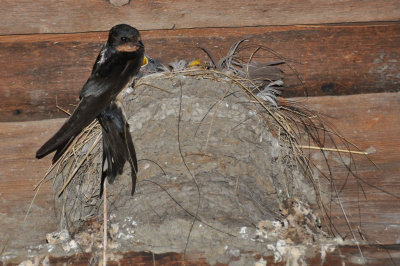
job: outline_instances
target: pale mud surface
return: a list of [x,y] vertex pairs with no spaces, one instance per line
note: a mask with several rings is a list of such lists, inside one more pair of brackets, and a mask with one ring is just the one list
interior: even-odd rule
[[[294,163],[283,163],[290,151],[271,134],[268,127],[272,122],[261,107],[253,102],[233,81],[211,76],[155,74],[144,78],[135,88],[124,96],[125,110],[128,117],[139,163],[139,173],[135,196],[130,196],[131,182],[128,164],[123,175],[119,176],[113,184],[107,184],[110,239],[109,252],[125,251],[182,252],[192,253],[203,252],[209,263],[226,262],[231,256],[239,257],[249,263],[254,263],[255,258],[250,254],[270,255],[275,253],[279,234],[269,236],[259,232],[267,228],[261,221],[273,221],[282,220],[280,205],[287,198],[296,198],[303,202],[315,203],[313,189],[297,169]],[[60,198],[55,196],[57,215],[59,230],[66,227],[70,229],[71,234],[46,243],[32,251],[32,255],[44,256],[50,252],[53,256],[70,255],[82,252],[99,252],[101,245],[101,227],[97,222],[82,228],[84,221],[94,219],[102,224],[103,202],[98,197],[99,188],[101,145],[98,144],[89,158],[90,164],[84,164]],[[58,191],[67,177],[68,167],[56,177],[53,190]],[[17,245],[14,254],[28,254]],[[88,150],[96,137],[92,139],[81,150]],[[44,219],[57,219],[49,215]],[[33,245],[39,244],[32,240]]]

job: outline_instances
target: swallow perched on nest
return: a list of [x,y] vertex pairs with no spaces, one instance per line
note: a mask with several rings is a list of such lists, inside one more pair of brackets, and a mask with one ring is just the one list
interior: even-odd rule
[[139,71],[143,61],[144,53],[144,47],[138,30],[126,24],[115,25],[110,31],[107,42],[103,46],[97,58],[90,75],[87,81],[80,92],[80,102],[70,117],[58,131],[37,152],[35,157],[39,159],[56,150],[56,152],[53,158],[53,163],[57,161],[66,150],[74,138],[97,117],[102,127],[103,141],[103,149],[102,172],[100,195],[101,198],[105,178],[107,175],[109,183],[113,182],[117,174],[121,174],[126,160],[130,163],[132,170],[132,188],[131,195],[135,191],[137,164],[136,156],[128,125],[121,104],[118,103],[117,95],[131,83]]

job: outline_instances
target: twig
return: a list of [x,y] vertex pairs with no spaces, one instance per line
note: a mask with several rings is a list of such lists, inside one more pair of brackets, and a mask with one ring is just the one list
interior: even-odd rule
[[155,88],[167,93],[171,94],[173,93],[163,88],[147,83],[142,82],[140,83],[139,83],[135,86],[136,88],[140,86],[145,85],[150,87]]
[[[193,213],[188,210],[184,207],[183,207],[181,203],[178,202],[176,198],[174,198],[168,190],[164,187],[158,183],[154,181],[146,179],[143,180],[138,182],[148,182],[158,186],[161,190],[165,192],[171,199],[173,201],[186,213],[192,217],[197,219],[200,222],[212,229],[220,233],[225,234],[231,237],[237,237],[237,235],[234,235],[228,232],[226,232],[213,226],[201,219],[201,217],[197,216]],[[165,176],[166,174],[162,168],[157,164],[162,170],[164,173]],[[150,161],[154,163],[156,162]]]
[[58,98],[56,94],[56,108],[57,108],[65,113],[70,116],[71,116],[71,112],[70,114],[69,112],[58,105]]
[[227,96],[229,90],[229,86],[225,91],[224,95],[220,99],[216,105],[216,108],[212,116],[212,117],[209,128],[207,135],[206,143],[205,145],[205,149],[203,150],[207,150],[208,144],[212,129],[213,124],[218,110],[225,97]]
[[342,201],[338,194],[337,188],[335,183],[332,179],[332,183],[335,193],[336,193],[338,202],[342,212],[347,224],[348,224],[349,230],[357,247],[359,251],[359,253],[363,263],[365,263],[365,259],[362,251],[360,247],[359,242],[356,237],[354,232],[352,228],[346,212],[343,205]]
[[332,151],[346,153],[359,154],[364,155],[368,155],[368,153],[366,152],[361,151],[347,150],[343,149],[329,148],[315,146],[301,145],[295,145],[299,148],[304,149],[309,149],[325,151]]
[[91,152],[95,147],[99,141],[101,137],[101,135],[98,135],[98,136],[87,153],[86,153],[84,157],[78,164],[74,170],[70,175],[67,180],[64,184],[62,188],[58,191],[58,196],[60,196],[62,194],[66,187],[72,179],[73,177],[79,169],[80,167],[87,158]]
[[184,255],[183,262],[185,266],[186,252],[191,234],[192,230],[197,218],[200,205],[201,196],[200,189],[199,185],[194,175],[190,170],[183,155],[182,150],[180,136],[180,125],[181,121],[182,103],[183,92],[182,87],[182,83],[180,83],[180,94],[179,111],[178,115],[177,134],[178,146],[180,155],[183,163],[188,172],[195,184],[197,189],[198,195],[198,201],[196,211],[192,221],[186,241],[184,252]]
[[56,108],[57,108],[62,111],[66,114],[70,116],[71,116],[71,113],[61,107],[57,105],[56,104]]
[[104,182],[103,189],[104,196],[103,203],[104,210],[103,211],[103,266],[106,266],[107,262],[107,254],[106,256],[107,250],[107,188],[106,190],[107,185],[105,184],[108,182]]

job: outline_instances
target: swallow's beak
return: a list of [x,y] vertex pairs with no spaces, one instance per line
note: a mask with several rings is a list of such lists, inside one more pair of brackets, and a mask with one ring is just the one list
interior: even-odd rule
[[141,40],[139,40],[139,41],[135,43],[135,47],[136,46],[140,48],[144,48],[144,46]]

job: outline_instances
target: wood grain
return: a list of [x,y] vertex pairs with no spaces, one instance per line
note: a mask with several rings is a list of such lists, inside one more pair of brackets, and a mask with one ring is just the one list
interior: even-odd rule
[[[179,59],[209,61],[205,54],[196,47],[200,46],[209,49],[217,59],[225,55],[232,44],[243,38],[251,39],[249,43],[266,46],[281,54],[300,74],[306,82],[306,91],[289,67],[284,68],[286,74],[284,96],[303,96],[307,93],[312,96],[353,94],[362,93],[399,91],[400,83],[400,23],[389,24],[348,26],[289,26],[271,27],[223,28],[143,31],[142,35],[146,46],[146,53],[167,63]],[[21,121],[65,117],[63,113],[56,108],[56,103],[71,111],[78,100],[78,93],[89,75],[96,56],[107,35],[106,31],[97,33],[55,34],[0,36],[0,59],[6,67],[0,68],[0,121]],[[255,57],[255,61],[269,61],[277,59],[270,52],[265,51]],[[248,48],[248,54],[255,50],[255,46]]]
[[40,0],[36,1],[18,0],[3,0],[1,4],[0,17],[0,35],[13,34],[54,33],[70,33],[94,31],[106,31],[113,25],[121,23],[127,23],[135,26],[142,30],[195,28],[204,27],[240,27],[274,25],[312,24],[354,22],[395,21],[400,19],[400,3],[396,0],[389,0],[377,1],[369,0],[361,2],[355,0],[339,1],[314,0],[308,1],[282,1],[278,2],[270,0],[258,1],[253,0],[244,2],[223,0],[219,1],[205,0],[201,1],[191,0],[160,0],[156,1],[136,0],[127,5],[120,7],[113,6],[107,1],[102,0],[80,1],[74,0],[52,1]]
[[[111,265],[134,265],[149,265],[153,264],[160,265],[210,265],[203,256],[203,254],[189,254],[184,261],[183,254],[174,253],[170,252],[161,254],[153,254],[149,252],[127,252],[120,254],[122,256],[116,261],[110,261]],[[367,261],[367,265],[397,265],[400,261],[400,251],[398,245],[373,245],[369,246],[363,246],[361,247],[363,254]],[[357,258],[359,258],[359,252],[357,248],[353,246],[343,246],[326,255],[326,256],[323,260],[319,254],[314,257],[305,258],[305,262],[309,265],[339,265],[343,264],[350,265],[357,265]],[[49,261],[51,264],[72,263],[75,265],[86,265],[90,259],[90,254],[84,254],[60,258],[50,257]],[[267,257],[262,257],[267,263],[267,265],[285,265],[285,262],[275,263],[273,256]],[[230,265],[240,260],[240,258],[232,256],[228,262],[214,264],[219,266]],[[252,255],[258,259],[261,256]]]
[[[349,141],[359,147],[361,151],[370,151],[369,157],[376,164],[378,169],[366,158],[360,155],[355,155],[356,173],[360,179],[352,177],[347,179],[347,169],[341,164],[335,164],[332,152],[330,156],[334,179],[338,190],[345,184],[343,191],[340,196],[354,231],[358,231],[371,243],[397,243],[400,238],[400,204],[399,200],[400,178],[400,152],[398,148],[400,144],[399,126],[400,122],[400,93],[375,94],[333,97],[311,97],[306,99],[296,98],[297,101],[324,115],[326,120],[334,126]],[[351,238],[349,231],[343,217],[342,212],[336,201],[332,206],[332,212],[333,222],[346,238]],[[324,160],[321,156],[318,163],[324,170]],[[349,154],[341,154],[345,161],[349,159]],[[356,233],[358,239],[361,239],[360,234]],[[339,144],[338,148],[346,148]]]
[[[62,124],[65,119],[58,119],[56,120],[46,120],[38,122],[37,121],[18,123],[0,123],[0,151],[1,156],[0,165],[0,174],[1,180],[0,185],[1,199],[3,203],[0,207],[0,213],[8,212],[12,213],[19,209],[14,207],[22,202],[28,203],[34,194],[33,187],[40,181],[40,177],[44,175],[51,163],[51,155],[40,160],[35,159],[35,153],[39,146],[52,136]],[[46,185],[40,194],[41,195],[38,199],[39,204],[44,204],[52,198],[49,197],[52,192],[50,186]]]
[[[400,92],[395,93],[386,93],[344,96],[315,97],[306,99],[296,97],[297,101],[327,115],[341,133],[362,150],[376,150],[369,157],[379,166],[378,170],[365,158],[360,156],[356,157],[358,173],[365,181],[397,196],[400,189],[400,152],[398,148],[400,144],[400,116]],[[26,122],[6,122],[0,123],[0,154],[2,154],[0,162],[0,214],[15,218],[22,219],[33,195],[32,188],[42,177],[50,164],[50,157],[39,160],[34,159],[35,152],[60,126],[64,119],[54,119],[49,120]],[[392,244],[398,241],[400,229],[400,203],[396,198],[370,186],[362,184],[367,198],[363,199],[359,184],[353,179],[349,179],[345,188],[341,195],[344,205],[353,227],[359,226],[362,233],[370,243]],[[36,204],[44,209],[51,208],[52,200],[51,188],[47,182],[36,200]],[[333,214],[335,225],[346,235],[346,225],[339,210],[334,208]],[[338,187],[345,182],[346,174],[343,168],[335,167],[335,177]],[[4,232],[19,230],[13,224],[7,223],[0,227],[0,236]],[[45,233],[45,229],[50,227],[44,223],[42,228],[35,228],[40,232]]]

